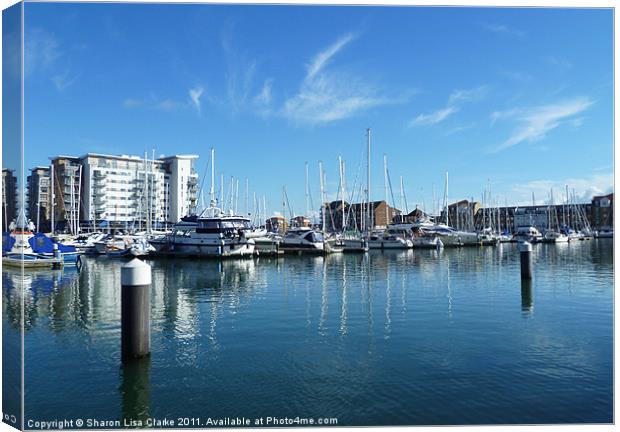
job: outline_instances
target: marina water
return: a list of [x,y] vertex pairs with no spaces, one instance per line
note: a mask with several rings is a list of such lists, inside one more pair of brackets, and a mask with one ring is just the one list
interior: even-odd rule
[[[612,422],[613,276],[613,240],[601,239],[553,245],[534,244],[534,278],[530,286],[520,281],[517,244],[439,250],[377,251],[356,255],[262,257],[237,260],[152,260],[152,356],[146,361],[120,366],[120,261],[104,258],[85,258],[81,273],[74,269],[26,272],[23,281],[19,272],[3,270],[3,338],[18,349],[20,325],[20,290],[24,290],[25,326],[25,420],[88,419],[98,420],[199,418],[203,427],[205,418],[264,417],[338,418],[338,425],[387,425]],[[9,364],[5,374],[5,392],[20,386]]]

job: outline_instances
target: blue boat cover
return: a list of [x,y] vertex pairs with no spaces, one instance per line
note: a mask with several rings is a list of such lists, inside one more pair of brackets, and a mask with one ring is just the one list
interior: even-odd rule
[[2,237],[2,252],[3,254],[9,252],[13,247],[15,242],[15,238],[11,237],[9,232],[3,232]]
[[33,237],[28,240],[30,245],[32,249],[35,253],[53,253],[53,247],[54,243],[58,244],[58,250],[62,253],[76,252],[75,247],[71,246],[63,245],[63,244],[54,242],[53,240],[41,233],[36,233]]

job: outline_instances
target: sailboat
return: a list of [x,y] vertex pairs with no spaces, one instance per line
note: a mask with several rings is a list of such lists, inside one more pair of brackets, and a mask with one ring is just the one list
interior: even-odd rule
[[337,241],[337,245],[343,253],[364,253],[368,251],[368,241],[359,233],[351,230],[347,231],[348,225],[348,221],[350,220],[345,203],[346,188],[345,181],[345,162],[339,157],[340,185],[342,220],[342,231]]
[[549,207],[547,209],[547,228],[544,233],[542,238],[542,242],[549,243],[565,243],[569,242],[569,236],[563,232],[560,228],[559,220],[556,208],[554,204],[553,193],[552,188],[550,194],[551,200]]
[[25,269],[42,269],[59,268],[63,266],[64,262],[59,250],[55,248],[53,256],[49,256],[37,253],[32,249],[31,241],[34,237],[33,231],[35,227],[31,221],[27,223],[22,209],[17,220],[11,223],[9,227],[10,232],[3,233],[2,258],[2,262],[3,266]]

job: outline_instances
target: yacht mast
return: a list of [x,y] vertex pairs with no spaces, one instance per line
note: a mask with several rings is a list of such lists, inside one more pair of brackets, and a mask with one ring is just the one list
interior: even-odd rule
[[[55,183],[54,170],[55,172],[53,161],[50,167],[51,169],[51,229],[52,235],[54,235],[55,227]],[[5,213],[6,211],[6,202],[5,204]],[[7,225],[9,222],[5,220]]]
[[324,189],[324,185],[323,168],[322,163],[323,162],[319,161],[320,181],[321,204],[322,224],[322,231],[324,234],[325,230],[325,224],[326,226],[325,219],[325,210]]
[[306,203],[305,210],[305,215],[309,217],[309,184],[308,167],[308,163],[306,160],[305,165],[305,205]]
[[449,207],[448,202],[448,171],[446,171],[445,182],[445,198],[444,196],[445,202],[445,212],[446,216],[445,217],[446,225],[449,226],[449,222],[448,207]]
[[[150,216],[150,220],[151,224],[150,224],[148,232],[151,233],[153,228],[154,222],[154,217],[156,220],[156,209],[154,212],[153,207],[157,205],[157,194],[155,188],[155,165],[154,160],[155,154],[155,150],[153,147],[152,152],[152,156],[150,165],[151,183],[151,199]],[[189,209],[189,204],[188,207]]]
[[214,189],[215,183],[215,173],[214,169],[215,167],[214,162],[215,154],[213,146],[211,149],[211,175],[210,196],[210,207],[214,207],[215,205],[215,193]]
[[367,213],[367,229],[370,233],[374,225],[372,219],[372,213],[370,199],[371,174],[370,164],[371,150],[371,129],[367,127],[367,187],[366,191]]
[[388,155],[384,154],[384,178],[385,200],[385,217],[386,229],[389,221],[388,196],[388,184],[387,163],[387,156]]
[[340,184],[341,200],[342,222],[341,227],[343,234],[345,230],[345,195],[343,175],[343,165],[342,158],[339,154],[338,160],[339,158],[339,176]]
[[400,206],[405,212],[406,215],[407,213],[407,212],[404,206],[404,193],[403,180],[403,176],[400,176]]
[[237,177],[236,182],[235,196],[234,209],[234,214],[237,215],[238,213],[238,207],[239,189],[239,180]]
[[41,203],[40,205],[41,193],[41,177],[39,174],[37,177],[38,181],[37,194],[37,217],[36,228],[37,232],[41,232],[40,225],[40,211]]
[[246,176],[246,180],[245,199],[245,210],[246,216],[249,215],[249,206],[248,202],[249,196],[249,180]]
[[80,217],[80,213],[81,193],[82,165],[80,165],[79,167],[78,182],[77,201],[77,205],[76,226],[76,234],[80,232],[80,223],[79,225]]

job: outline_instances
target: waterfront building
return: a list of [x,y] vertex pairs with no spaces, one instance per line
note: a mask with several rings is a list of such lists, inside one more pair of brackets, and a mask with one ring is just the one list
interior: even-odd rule
[[535,227],[538,231],[543,232],[549,227],[549,214],[550,206],[528,206],[526,207],[519,207],[514,210],[514,225],[513,225],[515,232],[518,228],[525,227]]
[[426,220],[434,217],[426,213],[421,209],[417,207],[407,214],[396,217],[394,221],[396,223],[416,223],[422,220]]
[[[475,227],[475,217],[477,213],[482,207],[480,202],[476,201],[471,201],[464,199],[449,205],[448,206],[448,225],[458,230],[473,231]],[[446,223],[445,213],[445,209],[442,209],[438,222]]]
[[119,156],[89,153],[80,157],[58,156],[51,158],[50,182],[54,191],[53,220],[56,229],[74,233],[84,229],[116,228],[138,230],[168,226],[177,222],[182,217],[196,212],[197,196],[197,176],[194,166],[197,155],[178,155],[153,159],[124,155]]
[[374,201],[370,203],[370,213],[371,221],[367,222],[368,216],[368,205],[365,203],[358,203],[350,204],[345,201],[343,206],[341,200],[324,203],[324,212],[321,212],[321,219],[325,213],[325,223],[326,231],[331,232],[335,232],[342,231],[343,211],[345,212],[345,216],[347,229],[360,230],[365,227],[370,223],[371,229],[380,228],[386,228],[393,220],[401,215],[401,211],[399,209],[389,206],[386,201]]
[[3,230],[8,232],[8,228],[11,222],[16,219],[17,201],[17,179],[14,174],[14,170],[3,168],[2,173],[2,199],[3,197],[2,206]]
[[38,232],[45,232],[51,229],[50,221],[51,213],[51,197],[50,166],[40,166],[30,169],[31,173],[27,178],[27,184],[28,188],[27,197],[28,204],[27,209],[27,215],[30,220],[34,222]]
[[190,155],[180,155],[151,159],[125,155],[117,156],[88,153],[80,158],[83,169],[83,217],[86,224],[94,226],[111,226],[119,228],[142,230],[148,227],[159,228],[175,223],[182,217],[196,212],[197,182],[197,175],[194,168],[194,163],[198,156]]
[[51,159],[51,166],[50,181],[52,185],[53,198],[52,196],[53,205],[51,218],[54,225],[53,230],[67,231],[74,234],[79,231],[80,209],[82,204],[81,199],[82,169],[79,158],[71,156],[56,156]]
[[294,216],[290,221],[290,225],[294,227],[311,227],[311,223],[310,219],[304,216]]
[[283,216],[274,216],[266,220],[266,228],[268,232],[272,232],[276,233],[283,234],[288,230],[289,224]]
[[591,228],[596,230],[613,228],[613,215],[614,193],[601,196],[594,196],[592,199],[588,214],[589,216]]

